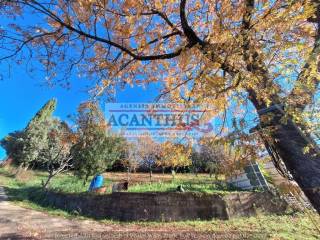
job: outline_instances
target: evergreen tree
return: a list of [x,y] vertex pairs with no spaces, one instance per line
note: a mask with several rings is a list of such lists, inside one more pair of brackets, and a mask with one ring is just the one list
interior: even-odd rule
[[21,161],[21,154],[23,147],[24,131],[15,131],[11,133],[10,133],[2,139],[0,141],[0,146],[4,148],[6,152],[7,156],[11,157],[14,161],[15,164],[19,164]]
[[21,160],[22,160],[21,164],[27,169],[31,162],[36,161],[39,156],[40,152],[46,147],[48,141],[48,137],[49,127],[47,123],[52,116],[52,114],[56,107],[57,103],[56,99],[51,99],[40,109],[29,123],[25,129],[25,132],[23,142],[23,148],[21,154]]
[[55,99],[51,99],[42,107],[30,121],[27,126],[25,130],[26,132],[35,126],[40,125],[40,124],[46,122],[50,117],[51,119],[52,114],[55,110],[57,105],[57,100]]

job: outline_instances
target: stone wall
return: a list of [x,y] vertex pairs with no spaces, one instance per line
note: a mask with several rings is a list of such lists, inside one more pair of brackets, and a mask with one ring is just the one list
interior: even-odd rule
[[223,196],[216,194],[166,192],[162,193],[135,193],[121,192],[103,195],[85,194],[68,194],[49,192],[46,198],[46,203],[51,206],[99,219],[104,218],[125,221],[170,221],[193,220],[201,219],[202,220],[209,220],[214,218],[221,219],[229,219],[233,217],[255,215],[258,211],[264,213],[283,213],[287,207],[286,203],[267,192],[259,193],[233,193]]

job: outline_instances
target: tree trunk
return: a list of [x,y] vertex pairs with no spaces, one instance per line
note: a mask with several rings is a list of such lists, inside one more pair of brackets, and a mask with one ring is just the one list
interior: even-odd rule
[[171,171],[172,175],[172,181],[176,181],[175,180],[176,171],[174,167],[173,167]]
[[271,136],[273,140],[273,145],[277,152],[292,175],[294,179],[308,198],[312,204],[315,209],[320,213],[320,158],[319,153],[316,148],[317,146],[309,151],[310,152],[305,153],[305,149],[311,142],[306,135],[301,132],[293,122],[289,120],[286,124],[280,124],[271,132]]
[[195,167],[193,171],[193,172],[197,178],[198,176],[198,169]]
[[[311,203],[318,213],[320,213],[320,157],[318,147],[314,145],[314,141],[310,139],[310,137],[304,134],[296,124],[289,118],[284,124],[281,120],[284,115],[284,109],[278,106],[272,110],[266,111],[266,104],[257,100],[257,94],[253,91],[247,90],[250,100],[258,112],[260,119],[260,125],[263,129],[267,126],[272,126],[270,133],[271,140],[267,140],[267,144],[271,144],[274,148],[289,171],[301,189],[308,198]],[[305,148],[311,144],[309,143],[313,143],[313,147],[309,152],[305,152]],[[264,115],[270,113],[274,114],[272,118],[264,118]],[[270,105],[272,106],[276,106],[277,101]]]
[[83,182],[83,186],[85,186],[88,180],[89,176],[87,175],[86,174],[84,181]]
[[21,171],[23,167],[23,163],[20,163],[15,174],[15,177],[18,176]]
[[149,176],[151,182],[152,180],[152,168],[150,166],[149,171]]
[[17,170],[15,174],[15,178],[19,176],[22,171],[25,170],[25,166],[24,163],[20,163]]
[[46,181],[43,185],[44,190],[45,189],[48,189],[49,184],[54,175],[50,174],[49,175]]
[[127,180],[129,183],[130,179],[130,167],[127,167]]
[[215,180],[218,181],[219,180],[218,175],[220,174],[216,173],[215,174]]

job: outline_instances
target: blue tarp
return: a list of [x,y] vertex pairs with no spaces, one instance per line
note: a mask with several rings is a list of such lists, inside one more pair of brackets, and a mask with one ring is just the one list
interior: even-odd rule
[[103,186],[103,183],[104,179],[102,175],[98,174],[99,175],[96,175],[93,179],[90,184],[89,191],[91,191],[95,189],[97,189]]

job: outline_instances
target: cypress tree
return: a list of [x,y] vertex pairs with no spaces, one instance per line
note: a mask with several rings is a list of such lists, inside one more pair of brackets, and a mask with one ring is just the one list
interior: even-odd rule
[[43,148],[45,148],[48,140],[48,133],[49,129],[48,128],[49,124],[48,123],[52,118],[52,114],[56,107],[57,103],[56,99],[51,99],[42,107],[30,121],[24,131],[24,134],[21,154],[20,158],[20,168],[23,167],[26,169],[29,167],[30,163],[36,161],[39,155]]

